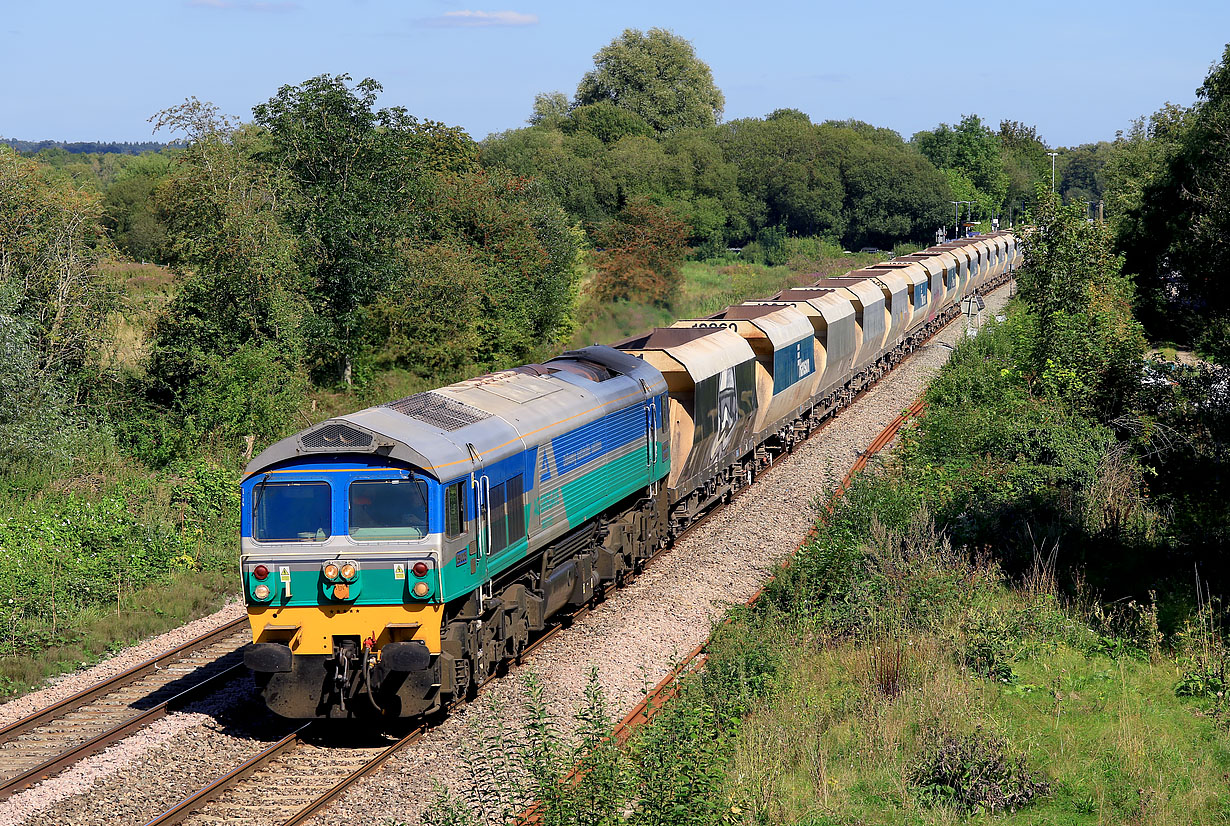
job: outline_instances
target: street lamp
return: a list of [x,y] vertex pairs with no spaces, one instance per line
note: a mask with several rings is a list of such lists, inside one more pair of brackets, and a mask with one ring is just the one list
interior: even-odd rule
[[1047,154],[1051,156],[1052,160],[1052,192],[1055,193],[1055,159],[1059,153],[1055,152],[1048,152]]

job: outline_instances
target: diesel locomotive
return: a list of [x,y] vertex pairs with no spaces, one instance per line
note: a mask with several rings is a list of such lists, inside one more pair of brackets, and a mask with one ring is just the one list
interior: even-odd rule
[[468,695],[568,606],[582,606],[618,584],[711,508],[727,499],[957,314],[962,301],[1005,282],[1019,257],[1015,236],[1004,232],[961,240],[735,306],[707,318],[683,320],[612,346],[589,346],[548,361],[489,374],[332,419],[275,443],[250,462],[242,483],[241,571],[253,641],[243,655],[267,707],[286,718],[411,717],[433,713]]

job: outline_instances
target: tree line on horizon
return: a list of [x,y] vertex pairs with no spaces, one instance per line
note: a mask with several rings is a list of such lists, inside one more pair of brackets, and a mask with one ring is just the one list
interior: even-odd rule
[[[6,254],[1,310],[8,318],[9,354],[34,353],[11,377],[36,364],[45,376],[27,387],[59,387],[45,397],[127,412],[113,428],[145,455],[170,455],[183,440],[268,441],[292,427],[310,389],[365,387],[381,371],[400,369],[426,379],[516,363],[556,349],[573,332],[579,295],[668,306],[679,289],[682,259],[723,259],[728,247],[742,247],[741,261],[782,265],[791,237],[814,238],[851,248],[927,242],[953,217],[951,200],[971,201],[979,218],[1033,210],[1049,167],[1048,146],[1032,126],[1006,120],[994,131],[975,114],[910,137],[857,121],[815,121],[795,108],[723,122],[724,97],[689,42],[667,30],[628,30],[599,51],[571,99],[558,91],[537,96],[526,126],[474,140],[458,127],[418,119],[399,106],[377,108],[378,82],[328,74],[283,87],[243,122],[193,98],[150,119],[176,146],[134,155],[74,154],[59,146],[23,156],[1,146],[10,217],[39,211],[46,224],[8,221],[0,241],[23,254]],[[1230,150],[1219,143],[1225,96],[1225,60],[1191,109],[1169,106],[1116,139],[1092,168],[1078,147],[1063,162],[1061,193],[1099,196],[1139,287],[1148,326],[1214,350],[1230,312],[1205,274],[1217,271],[1221,196],[1208,177]],[[175,274],[174,293],[151,326],[147,357],[135,372],[120,374],[99,364],[97,329],[117,296],[98,276],[98,262],[115,254],[168,266]],[[64,247],[72,251],[64,265],[52,253]],[[1201,241],[1200,254],[1186,242],[1193,231]]]

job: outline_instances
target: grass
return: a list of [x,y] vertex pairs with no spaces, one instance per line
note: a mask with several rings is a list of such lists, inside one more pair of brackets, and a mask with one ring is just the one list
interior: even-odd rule
[[[728,797],[756,823],[956,823],[983,819],[977,810],[928,799],[911,780],[938,736],[952,733],[1000,740],[1049,786],[1049,791],[1020,809],[996,814],[997,823],[1054,824],[1112,823],[1193,824],[1226,822],[1230,808],[1225,776],[1230,766],[1230,732],[1204,708],[1174,694],[1181,660],[1165,655],[1152,660],[1092,653],[1085,645],[1091,635],[1047,594],[1027,594],[1011,588],[991,571],[982,571],[971,603],[946,612],[939,634],[920,629],[885,640],[854,639],[824,643],[808,635],[790,639],[791,656],[773,688],[745,718],[733,747]],[[1029,628],[1018,626],[1011,637],[1011,678],[992,679],[975,673],[962,662],[961,651],[971,640],[960,630],[964,613],[984,611],[1011,622],[1032,616],[1043,621]],[[886,692],[875,665],[886,650],[901,652],[895,690]]]
[[101,270],[104,281],[117,289],[120,297],[117,308],[107,317],[104,333],[105,345],[101,352],[102,366],[115,368],[134,373],[141,372],[149,353],[148,335],[158,314],[174,295],[174,274],[159,265],[111,261],[102,265]]
[[583,285],[578,327],[571,340],[571,346],[580,347],[595,343],[610,343],[668,325],[679,319],[703,317],[744,301],[769,297],[782,289],[810,284],[821,277],[837,275],[883,260],[884,255],[854,254],[827,255],[817,258],[797,256],[785,265],[771,266],[741,262],[736,258],[685,262],[683,266],[683,284],[678,296],[666,307],[629,302],[599,305],[585,298]]
[[121,603],[108,605],[92,605],[75,616],[71,627],[61,633],[57,642],[35,653],[26,653],[0,657],[0,698],[9,698],[33,689],[52,677],[95,663],[105,656],[149,637],[167,632],[199,617],[217,610],[235,591],[236,574],[232,571],[173,571],[162,582],[125,594]]

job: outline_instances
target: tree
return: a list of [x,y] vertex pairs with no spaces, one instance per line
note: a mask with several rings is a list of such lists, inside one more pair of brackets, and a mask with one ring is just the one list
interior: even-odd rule
[[633,112],[619,107],[608,101],[599,102],[574,108],[567,118],[561,122],[561,128],[568,134],[584,133],[592,135],[605,144],[613,144],[625,137],[651,137],[655,135],[653,128],[641,117]]
[[659,134],[672,132],[682,128],[711,126],[717,123],[724,106],[724,97],[713,81],[712,74],[707,64],[697,58],[690,42],[664,29],[652,28],[646,33],[629,28],[594,56],[595,68],[584,76],[577,89],[575,106],[584,106],[605,101],[639,116]]
[[919,154],[910,150],[897,135],[895,143],[848,126],[828,128],[834,132],[843,133],[848,146],[841,163],[843,190],[843,216],[846,229],[842,239],[847,248],[856,249],[865,246],[875,246],[889,249],[903,241],[927,242],[934,238],[936,228],[947,223],[949,213],[945,177]]
[[110,248],[101,225],[102,207],[100,198],[40,166],[37,162],[19,157],[10,147],[0,144],[0,285],[13,298],[7,312],[26,320],[39,373],[56,373],[77,369],[93,356],[102,322],[112,296],[99,277],[97,263]]
[[614,220],[594,233],[599,250],[592,255],[592,263],[595,273],[592,291],[597,301],[632,300],[664,306],[674,297],[682,283],[682,264],[687,251],[685,244],[688,234],[688,227],[668,211],[643,199],[637,199],[630,202]]
[[44,462],[50,458],[68,458],[68,438],[81,416],[70,419],[66,412],[70,399],[88,387],[84,377],[96,367],[100,332],[114,296],[99,277],[98,262],[109,250],[100,222],[101,202],[95,193],[77,188],[64,177],[20,156],[7,145],[0,145],[0,459]]
[[780,117],[772,120],[740,119],[720,126],[714,135],[726,158],[737,170],[738,190],[742,196],[732,221],[738,227],[731,232],[735,240],[748,240],[764,227],[784,226],[789,233],[802,236],[824,236],[836,239],[845,233],[845,225],[842,210],[844,195],[840,169],[841,146],[823,140],[821,128],[797,117]]
[[[1020,215],[1023,207],[1032,204],[1037,184],[1050,174],[1046,143],[1038,134],[1036,128],[1017,121],[1002,120],[998,134],[1003,154],[1003,168],[1007,178],[1006,205],[1011,212]],[[964,197],[954,193],[954,198]]]
[[291,187],[285,176],[258,161],[257,156],[265,149],[263,133],[221,116],[213,105],[191,99],[156,116],[157,126],[184,134],[189,144],[176,157],[171,174],[158,191],[158,209],[171,237],[171,263],[181,277],[177,294],[155,321],[148,374],[150,398],[180,417],[180,425],[198,437],[214,435],[234,442],[250,435],[264,442],[280,435],[301,407],[307,384],[302,369],[306,282],[296,265],[298,240],[285,226],[284,215]]
[[156,215],[155,192],[160,183],[170,175],[173,161],[170,153],[151,153],[136,156],[104,192],[105,213],[103,221],[117,247],[134,260],[166,263],[170,254],[170,241],[165,223]]
[[984,215],[1000,211],[1005,203],[1009,188],[1009,179],[1004,171],[1000,137],[983,124],[978,115],[965,115],[956,127],[941,123],[936,129],[915,134],[911,141],[921,153],[939,169],[957,171],[974,185],[972,200],[976,201]]
[[549,128],[558,128],[563,119],[568,115],[569,105],[567,97],[563,92],[556,91],[549,93],[539,93],[535,97],[532,113],[527,122],[532,126],[545,126]]
[[573,332],[571,311],[577,287],[577,260],[582,238],[546,187],[536,181],[496,169],[474,171],[440,176],[427,201],[417,207],[423,211],[425,226],[415,242],[429,243],[463,251],[450,256],[456,267],[466,260],[478,269],[475,276],[464,281],[475,293],[479,336],[469,359],[491,365],[516,363],[530,357],[536,348],[565,340]]
[[1156,158],[1165,159],[1163,168],[1141,192],[1139,207],[1133,208],[1120,237],[1130,266],[1140,273],[1142,288],[1154,312],[1148,318],[1152,330],[1196,342],[1208,355],[1224,360],[1230,358],[1230,298],[1224,286],[1224,275],[1230,267],[1230,48],[1226,47],[1221,62],[1211,70],[1197,93],[1197,100],[1189,114],[1166,109],[1154,116],[1151,126],[1158,142],[1152,151],[1137,152],[1137,161],[1149,169]]
[[361,345],[364,308],[396,279],[396,243],[413,232],[420,213],[404,208],[423,196],[424,173],[473,169],[477,160],[477,147],[458,129],[418,121],[400,107],[374,109],[381,86],[369,77],[351,88],[349,75],[320,75],[295,86],[283,86],[272,99],[253,108],[256,123],[268,130],[269,148],[264,157],[285,172],[296,193],[287,206],[288,221],[300,240],[300,266],[312,279],[312,306],[319,335],[313,336],[313,361],[322,375],[330,372],[348,385],[352,380],[352,365]]
[[1024,262],[1017,275],[1019,294],[1027,309],[1014,320],[1018,362],[1034,390],[1107,422],[1127,408],[1138,392],[1145,340],[1142,327],[1132,313],[1133,290],[1131,280],[1121,275],[1123,260],[1114,254],[1112,235],[1103,223],[1089,223],[1081,205],[1063,205],[1040,184],[1034,230],[1025,235],[1022,243]]

